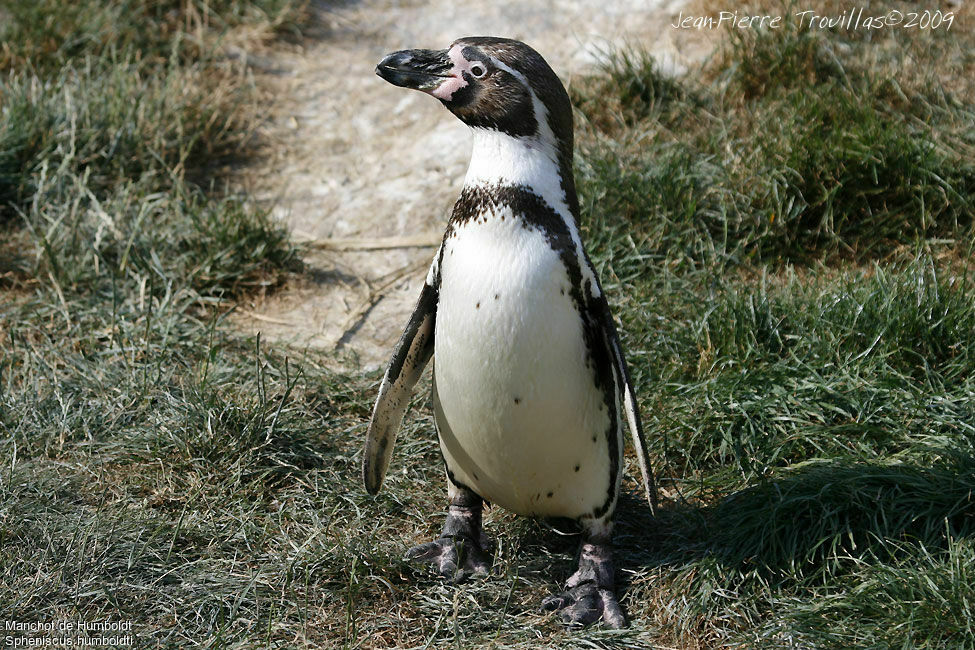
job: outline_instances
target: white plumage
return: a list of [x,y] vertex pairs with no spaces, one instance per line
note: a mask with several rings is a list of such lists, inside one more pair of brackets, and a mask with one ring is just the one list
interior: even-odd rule
[[570,294],[571,285],[563,262],[538,230],[524,226],[506,207],[458,227],[444,243],[441,266],[440,308],[437,313],[434,361],[434,405],[446,464],[459,482],[470,487],[487,500],[519,514],[575,518],[593,511],[605,501],[611,488],[606,435],[609,420],[603,394],[596,388],[592,371],[584,365],[587,357],[581,320]]

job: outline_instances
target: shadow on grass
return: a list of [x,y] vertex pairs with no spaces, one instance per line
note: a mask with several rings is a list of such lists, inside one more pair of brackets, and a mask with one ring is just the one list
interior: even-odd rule
[[756,573],[773,583],[800,580],[811,575],[831,575],[852,559],[875,557],[885,562],[907,547],[944,548],[950,538],[972,536],[975,531],[975,456],[958,456],[940,465],[926,468],[916,466],[837,462],[811,465],[735,493],[712,505],[698,506],[684,502],[664,504],[655,521],[646,505],[629,496],[623,498],[616,539],[619,567],[685,567],[702,559],[712,559],[727,569],[742,574]]
[[[644,499],[626,492],[621,493],[614,538],[617,570],[662,568],[681,572],[703,563],[720,566],[720,574],[733,582],[753,576],[768,584],[797,585],[811,578],[830,579],[861,559],[891,562],[910,549],[922,547],[931,551],[946,548],[951,538],[975,536],[975,456],[959,456],[934,467],[837,462],[808,465],[784,475],[734,493],[715,503],[701,506],[683,501],[662,502],[655,519]],[[574,557],[581,539],[572,521],[517,519],[506,537],[514,546],[508,553],[520,559],[522,577],[561,585],[575,569]]]

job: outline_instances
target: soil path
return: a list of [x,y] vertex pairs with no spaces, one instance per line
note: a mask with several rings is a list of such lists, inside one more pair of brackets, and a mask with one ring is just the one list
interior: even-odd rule
[[375,63],[389,51],[413,47],[442,48],[461,35],[497,35],[523,40],[539,51],[565,81],[595,65],[601,54],[627,44],[646,48],[666,65],[677,67],[700,55],[700,45],[675,43],[680,34],[669,26],[684,0],[604,0],[458,3],[445,0],[384,1],[368,0],[352,3],[319,2],[312,5],[319,31],[299,49],[274,53],[258,67],[274,97],[265,135],[271,145],[269,155],[246,171],[243,180],[252,194],[274,206],[274,214],[287,224],[297,240],[310,242],[305,259],[311,270],[303,280],[265,299],[243,306],[234,317],[237,327],[273,340],[340,351],[344,362],[373,368],[384,364],[408,317],[466,171],[472,141],[468,129],[428,96],[394,87],[374,76]]

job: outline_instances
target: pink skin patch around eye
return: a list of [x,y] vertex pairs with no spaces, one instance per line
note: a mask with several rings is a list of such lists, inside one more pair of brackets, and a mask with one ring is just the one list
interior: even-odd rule
[[455,65],[450,71],[453,76],[442,83],[436,88],[428,92],[433,96],[444,101],[450,101],[454,92],[468,85],[468,83],[463,77],[463,72],[470,72],[470,63],[463,56],[461,52],[462,47],[458,44],[450,48],[448,55]]

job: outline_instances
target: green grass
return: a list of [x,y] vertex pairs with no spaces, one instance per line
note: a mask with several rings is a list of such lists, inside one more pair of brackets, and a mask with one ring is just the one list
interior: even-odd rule
[[5,44],[0,61],[0,93],[5,105],[0,121],[0,221],[13,219],[12,214],[51,190],[66,190],[72,178],[81,177],[80,183],[99,200],[118,186],[135,181],[147,182],[146,190],[168,190],[185,182],[207,189],[217,180],[215,170],[229,158],[240,160],[253,146],[254,94],[243,70],[219,55],[219,48],[237,24],[252,24],[251,32],[260,35],[299,19],[298,3],[285,0],[226,0],[222,2],[145,0],[63,3],[43,1],[34,3],[5,2],[1,5],[0,40]]
[[972,536],[975,303],[971,150],[974,96],[966,83],[943,84],[970,63],[964,49],[972,37],[921,43],[891,37],[867,41],[838,34],[785,31],[733,38],[700,72],[676,79],[663,76],[648,57],[630,51],[610,58],[605,74],[575,83],[572,93],[584,123],[577,165],[588,215],[589,242],[611,293],[621,296],[623,329],[648,422],[647,431],[672,501],[647,541],[648,519],[630,513],[619,534],[639,571],[630,586],[641,619],[675,636],[677,645],[788,647],[975,647],[969,621],[971,600],[961,567]]
[[606,75],[582,80],[573,87],[573,97],[587,126],[581,180],[593,219],[636,230],[657,256],[686,256],[693,262],[805,263],[826,258],[869,260],[919,240],[944,240],[970,247],[973,240],[972,199],[975,190],[973,93],[970,86],[945,87],[936,73],[937,65],[954,72],[969,65],[965,36],[932,36],[919,43],[847,41],[844,36],[788,28],[769,32],[744,32],[731,40],[702,72],[680,79],[665,77],[647,55],[630,52],[611,56]]
[[0,58],[0,68],[7,70],[25,66],[40,74],[51,73],[87,58],[111,62],[118,56],[131,56],[155,65],[175,57],[182,62],[191,64],[214,55],[213,42],[222,39],[231,28],[244,25],[280,33],[295,30],[301,19],[302,3],[285,0],[120,0],[102,3],[86,1],[65,4],[52,0],[37,0],[27,3],[4,0],[2,7],[4,20],[0,27],[0,41],[5,42]]
[[[0,540],[2,573],[0,607],[4,621],[133,620],[139,644],[181,647],[192,640],[240,637],[230,625],[261,581],[242,577],[222,555],[236,543],[221,531],[255,535],[266,524],[267,495],[329,452],[307,419],[295,428],[291,395],[301,372],[280,354],[269,356],[226,331],[220,323],[236,298],[275,287],[302,266],[286,232],[244,197],[226,193],[215,170],[227,160],[244,158],[252,147],[253,89],[248,77],[217,54],[217,43],[235,24],[264,30],[300,17],[290,3],[238,1],[222,3],[4,3],[0,130],[0,442],[4,461],[0,481]],[[214,517],[204,511],[214,499],[234,506]],[[335,397],[301,402],[312,411]],[[226,576],[226,591],[206,588]]]
[[0,607],[4,621],[125,620],[134,622],[137,647],[653,647],[972,648],[975,458],[975,274],[971,261],[973,208],[971,34],[960,29],[954,37],[778,33],[732,39],[699,73],[668,79],[640,52],[619,53],[597,74],[570,89],[582,122],[577,160],[588,246],[619,318],[663,495],[656,521],[640,499],[631,458],[617,529],[617,563],[630,629],[567,631],[536,606],[570,572],[577,539],[492,508],[485,517],[496,543],[493,576],[461,587],[445,585],[400,558],[405,549],[437,533],[444,514],[443,476],[423,380],[409,411],[382,494],[373,499],[359,484],[360,449],[379,374],[335,371],[330,356],[241,337],[225,321],[238,299],[277,287],[303,267],[286,233],[246,197],[228,193],[214,171],[252,151],[253,98],[247,79],[216,52],[235,26],[264,25],[269,35],[299,23],[301,16],[272,1],[92,3],[60,12],[53,3],[5,3],[4,41],[0,135]]

